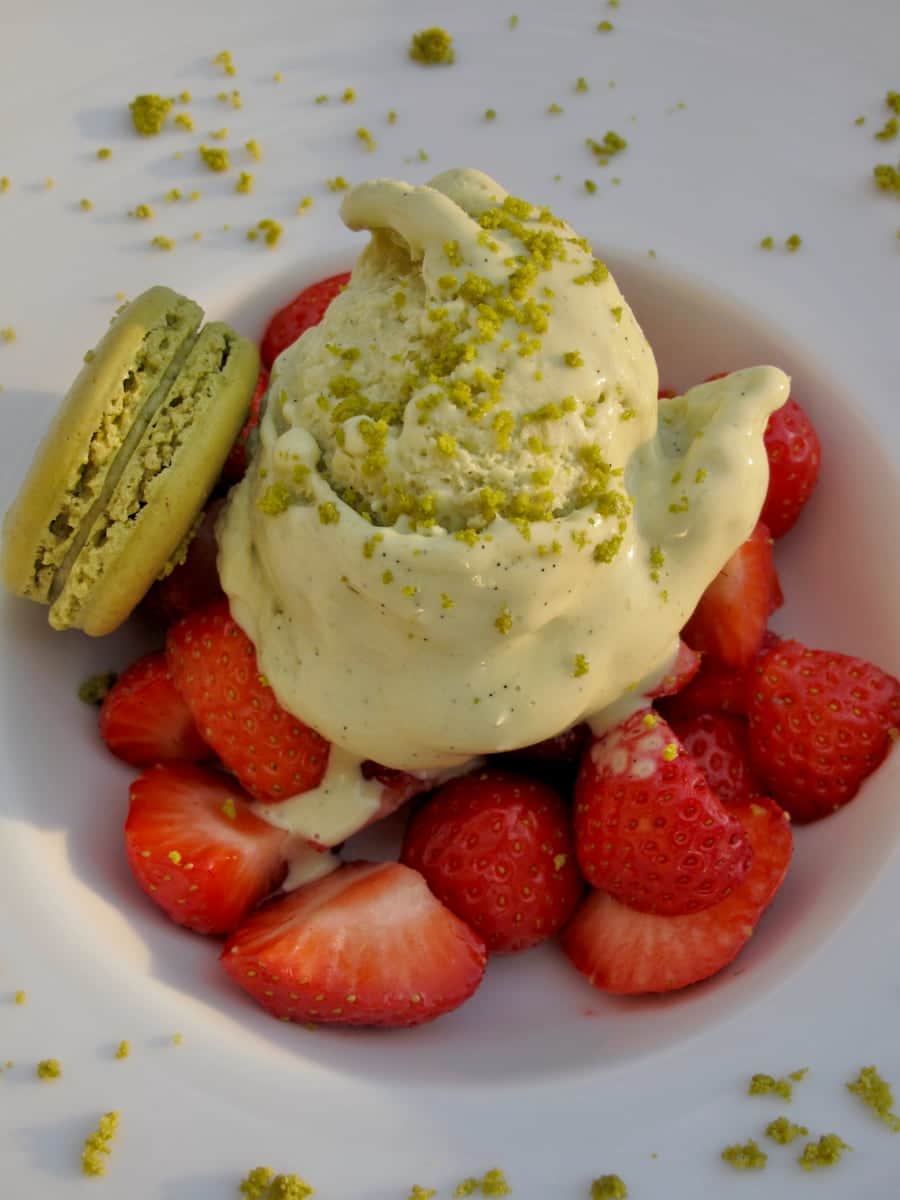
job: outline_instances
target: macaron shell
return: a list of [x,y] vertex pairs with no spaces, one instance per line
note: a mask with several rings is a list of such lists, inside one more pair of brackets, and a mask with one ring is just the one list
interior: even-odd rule
[[125,620],[177,551],[198,517],[247,414],[258,373],[259,357],[255,346],[222,323],[212,323],[203,329],[130,459],[118,483],[96,520],[49,613],[50,624],[56,628],[78,627],[94,637],[109,633]]
[[38,601],[48,602],[57,570],[69,555],[83,523],[113,474],[124,465],[118,459],[136,425],[146,419],[161,394],[167,391],[187,347],[202,319],[203,311],[196,303],[165,287],[150,288],[116,314],[109,329],[94,350],[85,356],[85,363],[41,442],[15,501],[4,518],[0,573],[7,589]]

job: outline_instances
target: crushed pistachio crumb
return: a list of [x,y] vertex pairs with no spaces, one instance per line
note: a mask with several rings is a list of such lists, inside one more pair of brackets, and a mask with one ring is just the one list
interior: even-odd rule
[[180,113],[175,116],[174,121],[175,124],[182,129],[188,132],[192,132],[194,129],[194,124],[193,119],[189,113]]
[[236,68],[231,51],[226,49],[216,54],[212,60],[213,65],[218,65],[222,67],[225,74],[231,76],[236,75]]
[[804,1126],[792,1122],[787,1118],[783,1116],[770,1122],[767,1126],[765,1132],[768,1137],[780,1145],[788,1145],[801,1136],[808,1136],[809,1130]]
[[768,1155],[762,1150],[754,1139],[749,1139],[745,1144],[732,1144],[721,1151],[721,1159],[737,1170],[761,1170],[767,1165]]
[[224,148],[201,145],[198,149],[199,156],[208,169],[214,172],[224,172],[228,170],[230,165],[228,150]]
[[308,195],[301,198],[297,205],[296,212],[299,215],[304,213],[310,209],[313,204],[313,197]]
[[791,1101],[793,1092],[792,1080],[799,1083],[805,1076],[809,1069],[805,1068],[791,1073],[787,1078],[776,1078],[768,1074],[758,1073],[753,1075],[748,1086],[748,1095],[762,1095],[773,1094],[779,1096],[787,1101]]
[[156,248],[167,252],[172,251],[175,247],[176,243],[172,238],[162,235],[157,235],[151,239],[151,245]]
[[140,204],[130,211],[128,215],[136,219],[147,220],[153,218],[154,214],[152,208],[146,204]]
[[283,232],[282,224],[271,218],[263,218],[257,223],[256,227],[249,230],[246,235],[247,240],[254,241],[261,237],[267,247],[273,248],[278,244]]
[[584,361],[581,353],[577,350],[564,352],[563,359],[566,365],[573,368],[584,366]]
[[112,156],[112,150],[108,147],[100,147],[96,152],[97,159],[102,161],[107,160]]
[[25,1004],[27,1000],[27,993],[23,990],[17,990],[14,995],[14,1001],[16,1005],[21,1006]]
[[590,194],[595,194],[597,191],[597,186],[596,182],[590,179],[584,179],[584,187],[586,191]]
[[60,1078],[62,1073],[61,1065],[57,1059],[46,1059],[41,1061],[37,1064],[36,1071],[37,1077],[43,1080],[48,1080]]
[[397,113],[395,109],[390,109],[387,113],[386,119],[388,124],[392,125],[396,124],[397,118]]
[[503,606],[494,621],[494,625],[498,632],[504,636],[509,634],[511,630],[513,622],[512,614],[508,606]]
[[586,144],[600,166],[606,166],[609,159],[627,149],[628,144],[626,139],[612,130],[608,130],[601,141],[591,138],[586,138]]
[[340,515],[339,511],[334,503],[329,501],[318,505],[318,513],[320,522],[325,525],[337,524],[340,519]]
[[585,77],[581,76],[575,81],[574,90],[579,93],[585,93],[589,91],[589,86]]
[[226,140],[229,134],[229,130],[228,127],[222,127],[218,129],[210,131],[210,136],[217,140]]
[[249,139],[245,144],[245,149],[252,158],[257,161],[261,160],[263,155],[261,146],[257,139]]
[[382,581],[384,585],[388,585],[392,583],[394,579],[394,573],[390,570],[385,570],[382,575]]
[[160,133],[166,121],[168,114],[172,107],[172,100],[156,94],[141,94],[129,103],[129,107],[133,124],[137,133],[143,136],[154,136]]
[[[564,108],[556,102],[553,102],[547,106],[546,112],[550,115],[560,115],[564,113]],[[553,178],[559,178],[558,176]]]
[[9,344],[15,343],[17,339],[16,331],[13,327],[10,326],[0,329],[0,338],[4,343]]
[[797,1161],[804,1170],[809,1171],[833,1166],[840,1162],[844,1151],[852,1151],[852,1147],[848,1146],[837,1134],[824,1134],[817,1141],[807,1143]]
[[408,1200],[428,1200],[437,1195],[437,1189],[425,1188],[418,1185],[413,1185],[408,1196]]
[[127,1040],[121,1040],[118,1045],[115,1054],[115,1058],[118,1060],[122,1060],[127,1058],[130,1056],[131,1050],[130,1042]]
[[860,1069],[856,1080],[846,1083],[847,1090],[858,1097],[880,1120],[895,1132],[900,1132],[900,1116],[893,1112],[894,1098],[890,1084],[881,1077],[875,1066],[869,1066]]
[[349,189],[349,184],[341,174],[331,179],[326,180],[326,185],[331,193],[335,193]]
[[621,322],[623,311],[623,306],[617,305],[610,308],[614,320],[617,324]]
[[85,679],[78,687],[78,697],[83,703],[94,706],[100,705],[115,683],[118,677],[115,672],[109,671],[96,674]]
[[612,1174],[606,1174],[592,1180],[590,1196],[592,1200],[627,1200],[628,1190],[626,1185],[619,1175]]
[[239,1185],[239,1195],[249,1200],[306,1200],[314,1194],[314,1189],[305,1181],[295,1174],[276,1175],[270,1167],[261,1166],[253,1169]]
[[166,202],[174,203],[182,199],[182,192],[177,188],[172,188],[166,193],[164,198]]
[[573,677],[578,678],[588,674],[590,668],[589,661],[583,653],[577,653],[574,657],[572,673]]
[[785,240],[785,247],[790,252],[795,252],[802,246],[802,239],[799,234],[794,233]]
[[241,171],[235,186],[235,192],[242,194],[248,194],[252,192],[254,183],[254,176],[250,173]]
[[455,61],[455,53],[452,36],[445,29],[438,27],[432,27],[413,34],[409,49],[409,57],[414,61],[423,65],[449,65]]
[[55,187],[55,180],[51,177],[47,177],[44,181],[44,185],[45,189],[49,190]]
[[314,102],[318,105],[322,105],[328,103],[330,97],[326,94],[319,94],[314,98]]
[[613,31],[614,27],[613,23],[609,19],[603,20],[597,23],[596,28],[596,32],[607,33]]
[[220,811],[230,820],[235,820],[237,815],[236,805],[234,799],[228,796],[221,806]]
[[283,81],[283,76],[281,71],[275,71],[272,76],[273,82],[279,83]]
[[900,167],[894,167],[889,164],[878,164],[873,169],[873,175],[874,181],[879,190],[896,193],[900,197]]
[[520,19],[518,14],[511,14],[507,21],[508,29],[513,30],[518,27]]
[[376,148],[377,144],[375,139],[369,130],[364,127],[358,127],[354,136],[361,142],[368,152],[373,152]]
[[887,91],[885,98],[885,103],[894,113],[900,115],[900,91]]
[[171,1044],[175,1046],[179,1046],[183,1044],[183,1033],[177,1032],[171,1036]]
[[884,126],[873,134],[876,140],[885,141],[894,140],[900,132],[900,123],[897,116],[893,116],[887,120]]
[[82,1173],[88,1176],[101,1176],[105,1174],[106,1168],[105,1156],[109,1156],[111,1152],[110,1145],[118,1130],[121,1115],[115,1110],[104,1114],[100,1119],[97,1127],[84,1141],[81,1157]]
[[767,235],[760,240],[759,247],[764,250],[771,250],[774,246],[774,237]]
[[286,484],[279,482],[268,486],[265,491],[259,498],[256,505],[259,510],[266,515],[273,516],[279,515],[287,510],[293,502],[293,496]]

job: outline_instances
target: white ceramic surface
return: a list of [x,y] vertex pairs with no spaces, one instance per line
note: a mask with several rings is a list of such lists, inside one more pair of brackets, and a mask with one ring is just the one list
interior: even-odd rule
[[[788,601],[775,625],[812,643],[861,653],[900,671],[900,567],[894,543],[900,513],[897,306],[900,205],[871,188],[871,165],[897,159],[897,146],[871,138],[888,114],[880,100],[897,78],[900,11],[892,4],[622,0],[621,6],[518,3],[519,28],[507,28],[508,10],[466,2],[447,10],[414,3],[188,4],[34,3],[26,11],[0,0],[0,112],[16,114],[0,135],[0,169],[14,184],[0,199],[0,326],[15,326],[17,343],[1,346],[0,504],[7,504],[51,408],[115,303],[157,280],[185,290],[251,334],[300,286],[349,263],[360,242],[340,227],[325,178],[387,174],[419,180],[453,163],[484,167],[515,192],[550,203],[600,246],[652,340],[665,382],[679,387],[718,370],[769,360],[787,368],[821,432],[826,454],[821,486],[802,522],[777,551]],[[91,1188],[143,1200],[234,1196],[238,1178],[257,1162],[305,1174],[324,1198],[390,1200],[420,1182],[448,1195],[459,1178],[501,1164],[521,1198],[584,1196],[593,1175],[617,1170],[637,1197],[727,1196],[745,1189],[783,1200],[814,1184],[819,1196],[892,1197],[900,1174],[900,1145],[847,1097],[841,1082],[872,1060],[900,1084],[895,1015],[900,974],[897,863],[881,874],[900,836],[900,758],[895,756],[847,811],[801,834],[788,883],[747,951],[721,979],[678,997],[628,1004],[593,993],[552,949],[495,964],[474,1002],[433,1026],[402,1034],[312,1032],[271,1022],[219,978],[213,946],[167,925],[133,888],[119,843],[129,771],[107,758],[73,690],[90,671],[125,664],[144,635],[130,630],[101,643],[50,633],[38,608],[5,600],[0,611],[0,1058],[16,1062],[0,1081],[0,1196],[54,1200]],[[812,1182],[775,1146],[763,1178],[737,1178],[717,1160],[722,1144],[759,1134],[780,1105],[741,1095],[748,1074],[812,1066],[790,1112],[817,1133],[835,1129],[857,1148],[844,1165]],[[140,140],[129,133],[124,105],[137,90],[192,91],[196,131]],[[101,1112],[117,1107],[123,1122],[105,1181],[79,1179],[78,1146]],[[251,197],[194,164],[200,134],[228,125],[236,164],[257,176]],[[453,29],[459,52],[454,68],[422,70],[404,59],[409,33],[436,20]],[[582,142],[610,127],[627,136],[630,148],[606,170],[596,169]],[[245,229],[266,215],[282,220],[286,234],[275,252],[245,241]],[[757,249],[760,236],[804,235],[798,254]],[[51,1054],[63,1062],[62,1080],[38,1083],[33,1064]],[[313,96],[354,86],[358,103],[315,106]],[[230,80],[208,60],[229,45],[240,73]],[[195,204],[162,200],[171,186],[205,193]],[[368,155],[353,134],[358,124],[371,128],[379,147]],[[178,239],[172,255],[148,247],[156,232]],[[151,224],[124,215],[142,201],[157,212]],[[214,99],[234,86],[243,92],[240,111]],[[252,136],[264,145],[259,164],[238,149]],[[132,1058],[114,1060],[118,1039],[132,1040]],[[315,196],[312,213],[292,215],[303,194]],[[605,36],[592,29],[605,16],[616,26]]]

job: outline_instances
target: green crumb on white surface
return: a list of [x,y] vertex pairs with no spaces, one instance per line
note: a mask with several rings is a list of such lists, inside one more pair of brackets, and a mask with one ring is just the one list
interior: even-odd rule
[[589,86],[585,77],[581,76],[575,81],[574,90],[579,93],[585,93],[589,91]]
[[787,1118],[783,1116],[770,1122],[767,1126],[765,1132],[766,1136],[780,1145],[786,1145],[790,1144],[799,1137],[809,1135],[809,1129],[802,1125],[793,1123]]
[[748,1086],[748,1095],[777,1095],[790,1103],[793,1095],[793,1083],[802,1081],[808,1072],[808,1068],[805,1068],[792,1072],[786,1078],[776,1078],[769,1074],[759,1073],[753,1075]]
[[170,1038],[172,1046],[182,1046],[184,1038],[182,1033],[177,1032]]
[[[547,106],[546,112],[550,115],[560,115],[564,113],[564,108],[556,102],[553,102]],[[562,177],[554,176],[555,180]]]
[[347,87],[342,93],[340,98],[342,103],[348,104],[355,103],[357,98],[356,91],[351,87]]
[[227,149],[202,145],[197,149],[201,160],[208,169],[214,172],[224,172],[228,170],[230,165],[229,155]]
[[46,1059],[40,1061],[36,1067],[36,1074],[39,1079],[44,1080],[53,1080],[61,1077],[62,1073],[62,1069],[59,1060],[55,1059]]
[[900,1132],[900,1116],[893,1112],[894,1098],[891,1085],[881,1077],[875,1065],[861,1068],[856,1080],[846,1083],[847,1090],[858,1097],[882,1122],[895,1132]]
[[584,179],[584,190],[590,194],[595,194],[597,191],[597,185],[595,181],[591,179]]
[[454,1198],[466,1197],[479,1193],[485,1196],[503,1196],[511,1194],[512,1190],[502,1170],[495,1168],[485,1173],[483,1177],[468,1177],[458,1184],[453,1193]]
[[221,51],[214,56],[212,60],[213,65],[218,65],[222,67],[225,74],[233,77],[237,72],[231,51],[226,49]]
[[235,191],[240,194],[251,194],[254,184],[254,176],[250,173],[241,171],[235,185]]
[[[11,184],[11,179],[7,176],[2,176],[0,179],[0,194],[5,194],[10,190]],[[101,152],[98,150],[98,157],[101,157]]]
[[16,342],[17,336],[15,329],[10,326],[0,329],[0,339],[6,344],[11,344]]
[[307,195],[301,198],[297,205],[296,212],[299,215],[308,211],[313,205],[313,198]]
[[369,130],[364,127],[358,127],[355,133],[356,138],[365,148],[369,152],[373,152],[376,148],[377,144],[375,139]]
[[415,62],[425,65],[449,65],[455,61],[455,53],[452,36],[447,30],[439,27],[432,27],[413,34],[409,49],[409,57]]
[[759,241],[759,248],[765,250],[772,250],[774,246],[774,238],[768,234]]
[[105,1174],[107,1165],[105,1160],[111,1153],[111,1142],[117,1133],[120,1121],[120,1114],[116,1111],[109,1111],[101,1117],[97,1127],[84,1141],[81,1157],[82,1173],[87,1176],[101,1176]]
[[154,214],[152,208],[146,204],[138,204],[134,209],[130,210],[128,215],[133,218],[141,220],[149,220],[153,218]]
[[27,1000],[27,993],[23,990],[19,990],[14,993],[14,1003],[18,1006],[22,1006],[26,1004]]
[[578,678],[588,674],[590,669],[589,661],[583,653],[578,653],[574,656],[572,672],[573,677]]
[[416,1184],[411,1187],[407,1200],[428,1200],[437,1195],[437,1189],[427,1188],[422,1187]]
[[852,1151],[852,1147],[848,1145],[837,1134],[824,1134],[817,1141],[807,1143],[797,1161],[804,1170],[809,1171],[830,1167],[839,1163],[845,1151]]
[[176,242],[172,238],[162,235],[158,235],[151,239],[151,245],[155,248],[166,252],[170,252],[175,249]]
[[81,211],[90,212],[93,208],[93,202],[88,198],[81,198],[79,202],[79,207]]
[[507,606],[503,606],[500,611],[494,622],[494,626],[500,634],[505,636],[509,634],[512,628],[513,620],[512,614],[510,610]]
[[159,134],[164,127],[168,114],[172,107],[172,100],[157,94],[139,94],[129,105],[132,122],[136,132],[142,136],[154,136]]
[[178,113],[174,119],[174,123],[180,128],[188,132],[192,132],[194,129],[194,123],[190,114],[186,113]]
[[487,108],[484,113],[484,120],[487,122],[491,122],[495,121],[497,117],[497,111],[493,108]]
[[278,1175],[269,1167],[261,1166],[252,1169],[239,1186],[238,1194],[248,1200],[305,1200],[314,1195],[314,1189],[296,1174]]
[[262,240],[268,248],[274,248],[280,240],[283,232],[282,224],[271,218],[262,218],[255,227],[250,229],[245,236],[250,241]]
[[115,683],[118,677],[115,672],[109,671],[88,677],[79,685],[77,694],[80,701],[86,704],[94,706],[100,705]]
[[337,193],[348,189],[350,185],[343,176],[339,175],[331,179],[326,180],[326,185],[329,191],[333,193]]
[[118,1045],[115,1054],[115,1058],[118,1060],[123,1060],[129,1058],[131,1051],[131,1046],[128,1040],[123,1039]]
[[785,247],[790,252],[796,252],[802,245],[802,239],[799,234],[793,233],[785,241]]
[[609,20],[603,20],[597,23],[596,28],[597,32],[604,33],[612,32],[614,28],[613,23]]
[[628,1200],[628,1188],[620,1176],[615,1174],[605,1174],[592,1181],[590,1193],[591,1200]]
[[257,161],[261,160],[263,155],[261,146],[257,139],[250,139],[245,144],[245,149],[252,158]]
[[217,140],[226,140],[229,134],[229,130],[228,127],[222,127],[218,129],[210,131],[210,136]]
[[730,1145],[721,1151],[721,1159],[735,1170],[760,1170],[766,1167],[768,1159],[767,1154],[761,1150],[757,1142],[750,1138],[747,1142]]

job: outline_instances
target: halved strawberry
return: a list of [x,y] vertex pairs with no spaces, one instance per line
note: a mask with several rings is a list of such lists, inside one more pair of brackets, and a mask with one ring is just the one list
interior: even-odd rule
[[708,712],[685,718],[672,718],[670,723],[685,750],[702,769],[712,789],[724,804],[732,805],[748,801],[752,796],[760,794],[761,789],[750,759],[748,734],[746,722],[740,718],[721,712]]
[[162,579],[156,581],[142,602],[142,611],[158,623],[167,626],[188,613],[224,596],[220,583],[217,565],[218,546],[215,535],[215,525],[224,502],[222,498],[209,504],[197,529],[189,544],[185,560]]
[[265,330],[260,347],[261,362],[270,370],[276,358],[308,329],[318,324],[332,301],[346,285],[350,278],[350,273],[341,273],[317,282],[304,289],[272,316]]
[[780,538],[794,525],[817,482],[821,459],[821,447],[817,433],[808,415],[796,400],[789,398],[786,403],[769,418],[764,437],[768,459],[770,476],[768,490],[760,518],[768,527],[773,538]]
[[851,800],[869,774],[877,768],[900,735],[900,681],[865,660],[835,652],[809,649],[795,640],[784,641],[758,658],[749,699],[750,755],[766,786],[796,821],[810,821],[826,816]]
[[667,673],[655,688],[647,694],[648,698],[655,699],[674,695],[682,691],[696,675],[700,668],[701,662],[701,656],[687,644],[683,639],[679,639],[679,644],[675,658]]
[[272,1015],[285,1020],[349,1025],[410,1026],[434,1019],[459,1006],[474,993],[482,979],[487,957],[482,939],[433,896],[420,873],[396,863],[357,863],[344,864],[336,872],[263,908],[236,931],[224,947],[220,961],[229,975]]
[[145,770],[130,787],[130,807],[124,830],[128,861],[139,885],[173,921],[206,935],[232,931],[247,913],[278,886],[286,871],[284,853],[289,835],[255,816],[244,794],[232,778],[188,763],[158,765]]
[[708,655],[727,667],[745,668],[761,648],[768,618],[782,600],[772,555],[772,539],[764,524],[758,523],[751,536],[732,556],[704,593],[682,633],[685,640],[692,648]]
[[492,761],[498,765],[509,766],[513,769],[521,768],[576,769],[584,748],[591,739],[590,727],[585,723],[580,723],[538,743],[491,757]]
[[576,786],[574,818],[578,862],[587,881],[635,909],[672,916],[699,911],[723,901],[745,878],[752,861],[752,851],[739,823],[714,795],[700,766],[686,753],[667,724],[650,709],[637,712],[597,741],[585,753]]
[[[712,711],[720,711],[740,716],[746,715],[756,658],[745,668],[733,668],[724,666],[711,657],[704,654],[701,658],[700,668],[694,678],[676,695],[665,697],[658,708],[668,720],[682,719]],[[780,642],[780,637],[768,629],[764,635],[760,654]]]
[[629,909],[604,892],[592,891],[561,936],[562,947],[572,963],[598,989],[615,994],[657,993],[681,988],[712,976],[730,963],[745,945],[785,877],[792,853],[792,838],[788,816],[771,799],[758,799],[734,809],[753,848],[753,866],[742,884],[720,904],[697,913],[672,917],[643,913]]
[[166,653],[174,681],[189,707],[204,738],[255,799],[268,803],[279,802],[319,785],[327,766],[329,743],[281,707],[264,677],[260,674],[252,642],[231,617],[226,601],[220,601],[189,614],[169,630]]
[[249,459],[249,441],[260,420],[262,401],[269,385],[269,372],[265,366],[261,366],[256,385],[250,404],[247,418],[232,447],[222,469],[221,482],[229,486],[239,481],[245,474]]
[[141,766],[171,760],[201,761],[211,758],[213,753],[197,728],[190,710],[173,682],[165,652],[160,651],[141,657],[121,675],[104,699],[99,714],[99,730],[104,743],[113,754],[132,765]]

